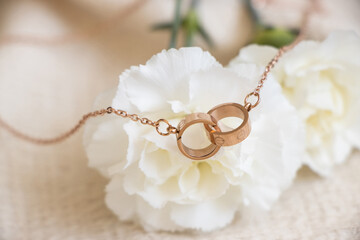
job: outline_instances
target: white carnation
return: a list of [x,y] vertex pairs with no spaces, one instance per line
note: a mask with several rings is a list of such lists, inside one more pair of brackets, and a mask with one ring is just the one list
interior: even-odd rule
[[[202,161],[193,161],[183,156],[178,149],[174,135],[165,137],[158,135],[154,128],[115,116],[108,115],[102,118],[94,119],[87,124],[84,139],[90,166],[97,169],[111,181],[106,189],[106,204],[122,221],[137,221],[147,229],[158,230],[176,230],[195,229],[209,231],[223,227],[232,221],[236,212],[246,205],[268,209],[284,189],[289,186],[301,164],[303,144],[301,125],[295,110],[281,93],[281,86],[270,78],[266,83],[262,93],[262,104],[250,112],[252,131],[249,137],[240,144],[230,147],[224,147],[212,158]],[[121,75],[118,88],[105,93],[98,98],[95,108],[111,106],[155,120],[166,117],[175,126],[186,114],[196,112],[206,112],[216,105],[228,102],[243,102],[244,98],[256,85],[262,70],[253,64],[246,64],[243,68],[231,69],[223,68],[209,53],[197,48],[184,48],[164,51],[154,56],[144,65],[127,70]],[[192,142],[203,142],[203,134],[192,134]],[[235,122],[228,121],[229,126]]]
[[[280,61],[272,71],[272,76],[280,83],[287,98],[297,109],[298,113],[306,126],[306,141],[307,153],[304,160],[313,170],[323,175],[329,174],[334,165],[344,162],[354,147],[360,148],[360,37],[350,32],[335,32],[322,42],[305,41],[283,56]],[[244,63],[255,63],[259,66],[263,66],[278,52],[275,48],[253,45],[242,49],[238,57],[234,59],[230,65],[234,68],[241,68]]]

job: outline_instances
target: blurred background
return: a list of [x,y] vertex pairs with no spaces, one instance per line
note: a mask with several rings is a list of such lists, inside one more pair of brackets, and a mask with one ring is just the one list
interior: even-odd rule
[[[5,119],[13,121],[19,108],[38,112],[44,110],[46,116],[40,115],[48,122],[60,110],[64,119],[79,111],[88,110],[95,96],[104,90],[117,84],[119,74],[131,65],[143,64],[154,54],[169,47],[171,36],[171,29],[153,30],[173,23],[176,0],[107,0],[103,1],[89,0],[41,1],[18,1],[1,0],[0,5],[0,105],[1,113],[6,113]],[[297,0],[232,0],[220,1],[216,0],[198,1],[183,0],[181,4],[181,19],[185,21],[185,31],[180,31],[176,47],[185,46],[184,39],[187,31],[193,32],[192,45],[199,46],[209,50],[222,64],[227,64],[238,52],[241,47],[252,42],[272,43],[275,39],[282,39],[286,42],[292,39],[291,34],[299,28],[304,13],[310,2]],[[309,21],[307,32],[310,39],[323,39],[331,30],[344,29],[360,32],[360,0],[317,0]],[[44,103],[43,97],[65,98],[55,111],[52,103]],[[264,28],[269,26],[278,29],[266,35]],[[208,40],[197,30],[193,31],[195,25],[201,27]],[[69,87],[82,90],[71,96]],[[36,134],[43,130],[48,131],[44,125],[34,130]],[[196,1],[195,15],[191,13],[192,3]],[[253,11],[249,11],[249,3],[251,3]],[[25,100],[35,95],[37,96],[29,101]],[[40,117],[30,114],[36,120]],[[19,101],[19,96],[23,96],[23,101]]]
[[[23,132],[40,137],[51,137],[69,129],[82,115],[90,110],[96,96],[101,92],[117,85],[119,73],[133,65],[144,64],[151,56],[171,45],[171,26],[176,8],[176,0],[76,0],[48,1],[0,0],[0,117]],[[119,223],[103,203],[105,180],[94,171],[88,168],[81,141],[81,134],[77,134],[67,141],[55,146],[36,146],[20,141],[0,128],[0,239],[81,239],[140,238],[175,237],[171,235],[146,234],[135,226]],[[310,2],[301,0],[255,0],[251,1],[231,0],[184,1],[180,10],[180,30],[175,47],[180,47],[188,44],[204,47],[224,65],[237,55],[240,48],[254,42],[280,45],[292,39],[300,27],[303,14]],[[330,231],[335,236],[355,218],[348,214],[349,209],[341,209],[346,203],[333,200],[340,193],[359,192],[358,185],[353,185],[344,190],[340,187],[356,178],[355,172],[348,172],[355,163],[350,160],[348,166],[339,168],[337,179],[323,180],[308,172],[300,173],[312,181],[298,181],[290,193],[286,193],[273,212],[260,222],[241,225],[241,234],[238,224],[211,236],[219,239],[223,236],[233,237],[242,235],[256,238],[254,231],[260,224],[263,237],[274,231],[280,234],[301,232],[305,226],[311,226],[308,237]],[[330,32],[337,29],[350,30],[360,33],[360,0],[318,0],[310,17],[307,32],[308,39],[321,40]],[[302,205],[295,199],[304,195],[307,203],[322,197],[330,214],[323,211],[323,207],[315,206],[303,212]],[[296,231],[289,227],[289,215],[306,214],[307,218],[292,223]],[[326,189],[326,194],[319,194],[320,189]],[[317,221],[324,217],[329,220],[322,222]],[[272,223],[278,223],[274,230]]]

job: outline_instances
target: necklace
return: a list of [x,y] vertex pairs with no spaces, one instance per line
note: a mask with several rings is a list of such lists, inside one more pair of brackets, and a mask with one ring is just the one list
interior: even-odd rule
[[[251,131],[249,112],[260,104],[260,92],[271,70],[283,55],[285,53],[294,48],[304,37],[304,30],[309,13],[309,10],[305,14],[303,23],[299,35],[290,45],[280,48],[277,53],[267,65],[255,89],[245,96],[243,105],[236,103],[225,103],[215,106],[206,113],[192,113],[185,116],[176,127],[172,125],[165,119],[159,119],[155,121],[142,117],[137,114],[132,114],[120,109],[115,109],[111,107],[90,112],[84,115],[75,126],[66,132],[56,137],[47,139],[37,138],[24,134],[8,124],[0,118],[0,126],[2,126],[16,137],[35,144],[44,145],[54,144],[65,140],[79,130],[85,123],[88,119],[109,114],[114,114],[120,117],[129,119],[144,125],[148,125],[154,127],[158,134],[162,136],[168,136],[172,134],[176,135],[177,146],[183,155],[193,160],[203,160],[209,158],[217,153],[221,147],[231,146],[240,143],[248,137]],[[199,149],[194,149],[187,146],[182,142],[182,137],[187,128],[198,123],[202,123],[206,131],[208,137],[211,143],[207,147]],[[241,125],[231,131],[223,132],[218,125],[219,120],[228,117],[234,117],[242,119]],[[252,97],[253,101],[249,101]]]
[[[226,146],[231,146],[240,143],[249,136],[251,130],[249,116],[249,112],[254,108],[258,106],[260,102],[260,91],[264,84],[271,70],[275,65],[284,53],[291,49],[303,38],[300,34],[297,39],[290,45],[280,48],[278,52],[266,67],[260,79],[256,88],[245,97],[244,101],[244,105],[237,103],[225,103],[214,107],[206,113],[192,113],[187,115],[184,119],[180,121],[177,127],[173,126],[165,119],[159,119],[155,121],[142,117],[137,114],[131,114],[124,110],[114,108],[110,107],[87,113],[81,119],[75,126],[68,131],[56,137],[47,139],[37,138],[24,134],[8,124],[0,118],[0,123],[4,128],[17,137],[29,142],[36,144],[45,145],[54,144],[63,141],[78,131],[85,123],[88,119],[107,114],[114,114],[123,118],[129,118],[130,120],[154,127],[157,132],[163,136],[167,136],[171,134],[175,134],[178,147],[182,154],[191,159],[196,160],[201,160],[209,158],[218,152],[221,147]],[[203,123],[211,143],[208,147],[197,149],[193,149],[188,147],[182,143],[182,137],[187,128],[196,123]],[[243,120],[240,126],[228,132],[223,132],[217,124],[222,119],[228,117],[237,117]],[[254,103],[250,102],[250,98],[255,98]],[[165,130],[161,131],[165,126]]]

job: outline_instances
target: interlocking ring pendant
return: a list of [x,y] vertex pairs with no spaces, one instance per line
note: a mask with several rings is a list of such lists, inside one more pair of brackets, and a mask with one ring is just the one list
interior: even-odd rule
[[[177,144],[180,151],[187,157],[194,160],[201,160],[209,158],[214,155],[218,152],[221,146],[219,146],[213,143],[206,147],[201,149],[194,149],[190,148],[183,144],[182,139],[183,134],[187,128],[194,124],[198,123],[202,123],[206,125],[210,132],[216,131],[220,131],[219,127],[217,126],[216,122],[212,116],[208,114],[204,113],[193,113],[186,116],[178,125],[177,130],[178,128],[177,137]],[[211,136],[210,139],[211,141]]]
[[[210,139],[213,143],[219,146],[231,146],[239,143],[246,139],[250,133],[251,129],[248,112],[245,107],[237,103],[226,103],[222,104],[216,106],[209,111],[208,110],[208,114],[212,116],[215,120],[217,122],[224,118],[231,117],[237,117],[242,119],[243,121],[240,126],[230,131],[226,132],[219,131],[213,132],[210,134],[212,135]],[[209,133],[212,131],[206,124],[205,127]]]
[[[248,112],[244,106],[236,103],[226,103],[216,106],[206,113],[195,113],[187,115],[178,125],[177,130],[177,144],[181,152],[187,157],[194,160],[201,160],[209,158],[217,153],[222,146],[231,146],[241,142],[249,136],[251,130]],[[196,123],[203,123],[208,134],[207,135],[212,143],[208,146],[201,149],[193,149],[188,147],[183,144],[182,139],[183,134],[187,128]],[[237,117],[242,119],[243,121],[240,126],[230,131],[222,132],[217,123],[222,119],[229,117]]]

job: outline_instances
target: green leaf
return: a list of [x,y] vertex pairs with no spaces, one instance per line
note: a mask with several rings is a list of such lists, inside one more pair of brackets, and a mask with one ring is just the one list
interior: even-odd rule
[[181,20],[180,13],[182,0],[176,0],[175,10],[173,23],[172,28],[171,37],[169,45],[169,50],[170,48],[174,48],[176,47],[177,37],[178,31],[181,24]]
[[262,45],[268,45],[273,46],[279,48],[287,45],[294,41],[297,35],[296,32],[282,28],[274,28],[264,27],[260,26],[262,27],[258,27],[253,43],[259,44]]
[[205,42],[211,47],[215,46],[214,45],[214,43],[210,36],[203,27],[204,26],[198,25],[198,32]]
[[192,46],[193,44],[194,35],[196,34],[198,27],[198,20],[197,15],[195,9],[189,9],[189,10],[184,19],[183,23],[183,27],[185,31],[185,46]]

